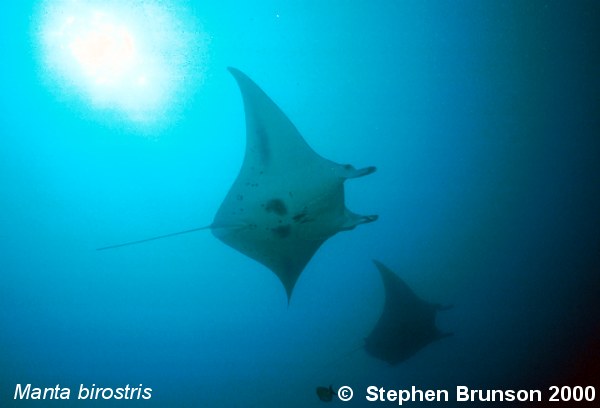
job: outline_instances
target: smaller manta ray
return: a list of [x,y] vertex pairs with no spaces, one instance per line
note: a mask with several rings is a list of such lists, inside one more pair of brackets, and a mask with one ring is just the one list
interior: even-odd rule
[[335,392],[332,387],[332,384],[328,387],[320,386],[316,388],[316,393],[319,399],[324,402],[331,402],[335,393]]
[[277,105],[250,78],[240,71],[230,66],[229,70],[237,82],[243,98],[246,120],[246,139],[245,156],[239,173],[210,225],[192,229],[126,243],[99,248],[103,250],[146,242],[205,229],[210,229],[215,237],[234,249],[259,262],[276,274],[285,288],[289,302],[294,287],[301,273],[319,247],[330,237],[341,231],[351,230],[360,224],[374,222],[378,215],[357,215],[345,207],[344,182],[348,179],[360,177],[373,173],[376,169],[372,167],[357,169],[348,164],[342,165],[321,157],[308,145],[294,125]]
[[452,333],[443,333],[435,325],[435,319],[437,311],[448,309],[452,306],[443,306],[425,301],[416,296],[409,286],[392,271],[380,262],[373,260],[382,278],[385,290],[385,301],[383,311],[373,330],[365,340],[365,349],[368,354],[394,365],[404,361],[421,349],[436,340],[452,335]]

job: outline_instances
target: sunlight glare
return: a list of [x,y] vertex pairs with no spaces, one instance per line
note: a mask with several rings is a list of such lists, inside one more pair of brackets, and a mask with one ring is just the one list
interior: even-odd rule
[[99,18],[91,23],[95,24],[88,31],[77,36],[69,45],[73,55],[85,73],[98,83],[106,83],[118,81],[130,71],[135,62],[135,52],[134,41],[131,35],[124,26],[120,27],[109,22],[102,22],[104,15],[98,13],[95,17]]
[[138,122],[151,122],[163,119],[174,109],[174,102],[194,86],[199,86],[206,68],[206,35],[193,24],[185,12],[173,6],[167,7],[165,1],[149,0],[107,1],[47,0],[40,15],[39,33],[40,53],[44,71],[58,91],[79,94],[96,109],[107,109],[123,113],[126,118]]

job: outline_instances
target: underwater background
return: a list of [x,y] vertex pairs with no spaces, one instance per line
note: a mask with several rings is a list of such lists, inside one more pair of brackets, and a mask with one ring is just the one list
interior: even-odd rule
[[[593,1],[207,1],[14,1],[0,15],[0,406],[153,406],[160,407],[321,406],[315,387],[350,385],[356,392],[348,406],[365,406],[365,387],[447,389],[460,385],[482,389],[547,389],[551,385],[600,385],[600,35],[600,3]],[[315,152],[336,162],[378,167],[376,174],[346,183],[346,206],[360,214],[379,214],[379,221],[334,236],[316,253],[299,279],[289,306],[281,282],[265,267],[230,248],[205,231],[108,251],[95,251],[101,246],[208,225],[241,167],[246,139],[242,97],[226,66],[234,66],[249,75],[283,109]],[[143,66],[155,69],[156,87],[141,93],[117,87],[100,96],[69,68],[60,68],[68,54],[45,36],[46,28],[66,16],[60,7],[82,11],[89,5],[156,24],[156,30],[141,31],[161,54]],[[383,310],[383,285],[371,259],[383,261],[425,299],[455,307],[437,315],[438,328],[455,335],[431,344],[396,367],[367,355],[361,346]],[[113,388],[140,384],[153,389],[150,401],[76,401],[79,384]],[[70,402],[13,401],[17,383],[43,387],[71,387]]]

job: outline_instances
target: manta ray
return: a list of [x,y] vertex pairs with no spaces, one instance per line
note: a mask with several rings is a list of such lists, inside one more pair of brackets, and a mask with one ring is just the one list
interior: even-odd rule
[[392,271],[379,261],[374,260],[383,281],[385,292],[385,301],[383,311],[373,330],[365,340],[365,351],[372,356],[394,365],[406,360],[431,342],[452,335],[452,333],[443,333],[434,325],[437,311],[450,309],[452,306],[443,306],[422,300],[411,290],[409,286]]
[[243,100],[246,120],[246,141],[245,154],[240,171],[210,225],[131,242],[99,248],[103,250],[155,240],[209,228],[215,237],[234,249],[259,262],[275,273],[285,288],[289,303],[295,285],[302,271],[320,246],[330,237],[341,231],[350,230],[360,224],[374,222],[378,217],[374,215],[357,215],[346,208],[344,196],[344,182],[348,179],[365,176],[374,172],[375,166],[358,169],[348,164],[339,164],[324,158],[313,150],[285,114],[261,88],[240,70],[229,67],[230,71],[240,88]]

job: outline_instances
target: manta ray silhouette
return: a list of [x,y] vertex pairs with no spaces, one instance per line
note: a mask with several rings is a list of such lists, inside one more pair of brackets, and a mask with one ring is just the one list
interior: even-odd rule
[[155,240],[205,229],[211,229],[214,236],[229,246],[264,265],[276,274],[284,286],[289,300],[299,276],[318,248],[330,237],[341,231],[350,230],[361,224],[376,221],[377,215],[360,216],[350,211],[345,207],[344,192],[344,180],[365,176],[374,172],[376,167],[357,169],[348,164],[342,165],[323,158],[311,149],[293,124],[282,111],[250,78],[240,71],[230,67],[230,71],[234,77],[242,93],[246,119],[246,142],[245,155],[240,172],[217,212],[211,225],[126,243],[99,248],[103,250]]
[[444,306],[425,301],[416,296],[409,286],[392,271],[380,262],[373,260],[379,271],[385,288],[385,301],[383,311],[373,330],[365,340],[365,349],[368,354],[394,365],[406,360],[431,342],[452,335],[452,333],[443,333],[434,325],[437,311],[450,309],[452,306]]

